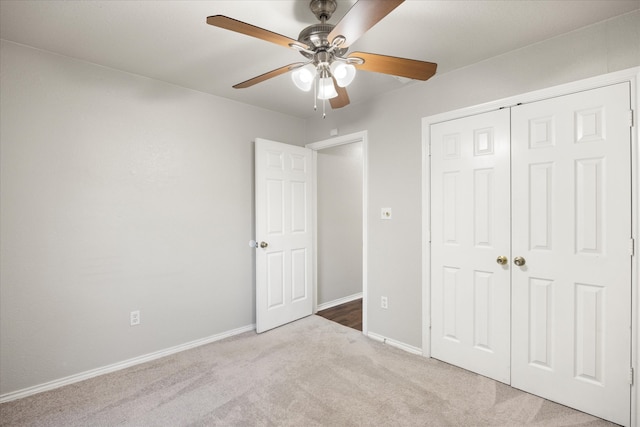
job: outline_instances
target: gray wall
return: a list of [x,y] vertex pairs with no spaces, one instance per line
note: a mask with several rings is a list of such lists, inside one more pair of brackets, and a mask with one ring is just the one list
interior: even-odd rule
[[[377,99],[364,101],[328,115],[326,119],[315,118],[307,122],[307,141],[326,139],[331,129],[338,128],[344,134],[368,130],[368,174],[369,178],[368,211],[368,331],[417,347],[422,346],[421,265],[421,165],[422,151],[421,119],[427,116],[602,74],[640,65],[640,12],[634,12],[458,70],[436,76],[426,82],[413,84]],[[379,216],[381,207],[392,207],[393,217],[392,221],[380,221]],[[388,310],[380,309],[380,299],[383,295],[388,297]]]
[[317,242],[318,251],[317,286],[318,304],[327,303],[362,292],[362,246],[363,242],[362,229],[363,225],[362,156],[362,141],[324,149],[317,151],[317,224],[318,231]]
[[[1,44],[0,225],[0,370],[0,394],[14,391],[245,326],[254,324],[253,250],[247,244],[253,237],[253,142],[257,136],[295,144],[303,143],[305,121],[144,78],[5,42]],[[129,311],[141,309],[141,326],[129,327]]]
[[[3,42],[0,51],[0,395],[245,326],[254,323],[253,254],[247,243],[253,236],[253,138],[260,137],[296,144],[327,139],[330,129],[338,128],[345,134],[368,129],[369,153],[368,330],[419,348],[421,344],[421,117],[601,74],[640,65],[640,13],[636,12],[407,87],[376,100],[365,100],[322,118],[304,121],[125,73]],[[127,315],[132,310],[141,309],[142,325],[130,328]],[[379,208],[392,207],[394,220],[381,222]],[[381,311],[379,304],[381,294],[389,297],[389,308]]]

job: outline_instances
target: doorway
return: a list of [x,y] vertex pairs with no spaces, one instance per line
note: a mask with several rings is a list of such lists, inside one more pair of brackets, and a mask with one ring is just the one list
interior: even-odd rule
[[324,315],[332,316],[332,312],[338,311],[337,316],[341,317],[346,310],[349,326],[358,324],[353,319],[354,313],[362,312],[360,329],[366,334],[366,158],[367,147],[366,132],[360,132],[306,145],[313,150],[315,177],[313,193],[315,218],[314,222],[316,259],[314,265],[314,277],[316,292],[315,312],[322,311]]

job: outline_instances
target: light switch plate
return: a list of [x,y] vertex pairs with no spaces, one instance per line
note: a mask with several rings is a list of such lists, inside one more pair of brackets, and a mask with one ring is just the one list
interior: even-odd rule
[[392,218],[392,209],[390,208],[381,208],[381,219],[384,220],[391,220]]

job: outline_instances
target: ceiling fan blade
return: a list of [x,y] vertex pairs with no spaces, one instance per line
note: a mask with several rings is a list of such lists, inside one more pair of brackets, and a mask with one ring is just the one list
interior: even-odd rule
[[332,76],[333,80],[334,86],[339,96],[329,99],[332,109],[338,109],[349,105],[350,101],[346,88],[341,87],[337,85],[336,79]]
[[268,72],[258,76],[235,85],[232,87],[237,89],[246,88],[262,82],[285,73],[292,70],[300,67],[306,65],[306,63],[299,62],[301,63],[296,63],[290,64]]
[[347,40],[340,46],[344,48],[352,44],[367,31],[386,16],[405,0],[360,0],[355,4],[335,26],[328,36],[328,40],[332,42],[336,36],[342,36]]
[[309,50],[309,46],[296,40],[290,38],[270,31],[256,26],[221,15],[216,15],[207,17],[207,22],[208,24],[247,35],[283,46],[289,48],[291,44],[297,45]]
[[436,73],[437,64],[423,61],[376,54],[360,52],[353,52],[347,57],[356,57],[364,59],[364,64],[354,64],[357,69],[367,71],[382,73],[419,80],[427,80]]

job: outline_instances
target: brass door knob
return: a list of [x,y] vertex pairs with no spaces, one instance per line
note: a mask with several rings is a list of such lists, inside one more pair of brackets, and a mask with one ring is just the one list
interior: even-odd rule
[[518,266],[524,266],[526,262],[526,260],[522,257],[519,256],[514,258],[514,263]]
[[260,243],[260,247],[263,248],[263,249],[268,247],[268,243],[263,241]]
[[498,256],[496,260],[496,261],[499,265],[503,265],[507,264],[508,260],[506,256]]

